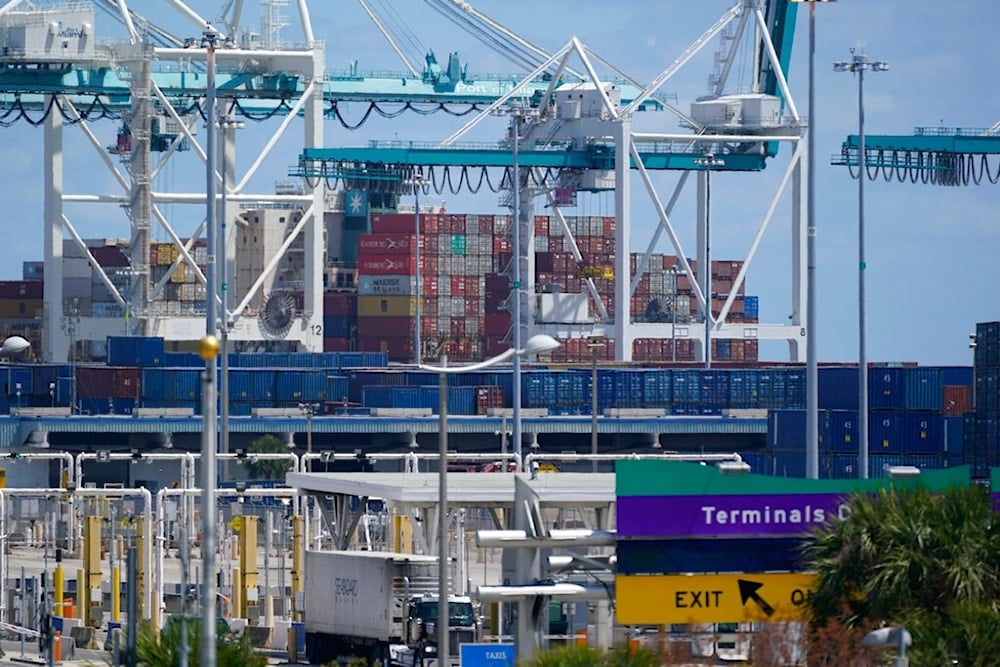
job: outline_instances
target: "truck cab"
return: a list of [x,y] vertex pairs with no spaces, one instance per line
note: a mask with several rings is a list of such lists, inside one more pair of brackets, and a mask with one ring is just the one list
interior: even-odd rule
[[[420,666],[431,660],[437,663],[438,621],[439,599],[437,595],[420,595],[411,598],[408,605],[408,644],[415,649],[414,664]],[[448,601],[449,623],[449,660],[453,665],[457,665],[460,652],[460,645],[466,643],[476,643],[479,639],[479,622],[474,605],[468,596],[450,596]]]

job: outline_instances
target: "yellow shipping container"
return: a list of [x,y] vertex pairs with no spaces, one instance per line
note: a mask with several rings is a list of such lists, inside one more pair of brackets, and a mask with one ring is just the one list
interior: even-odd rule
[[171,282],[178,283],[186,283],[186,265],[182,263],[183,264],[178,265],[174,272],[171,276]]
[[358,299],[357,311],[359,316],[383,316],[410,317],[415,314],[416,297],[408,296],[394,296],[360,295]]

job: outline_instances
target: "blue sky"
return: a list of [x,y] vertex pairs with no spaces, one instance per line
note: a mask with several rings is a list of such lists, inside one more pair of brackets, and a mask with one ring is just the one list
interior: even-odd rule
[[[1000,19],[1000,5],[966,0],[947,3],[928,0],[842,0],[817,7],[817,172],[816,176],[819,267],[819,357],[826,362],[857,359],[857,184],[843,168],[829,166],[829,158],[857,127],[857,83],[850,73],[834,73],[832,62],[849,59],[853,47],[892,64],[889,72],[868,75],[865,82],[866,128],[869,134],[910,134],[914,126],[988,127],[1000,120],[1000,72],[990,46]],[[977,322],[1000,319],[1000,263],[994,258],[1000,245],[1000,184],[955,188],[876,182],[866,185],[868,285],[868,358],[877,361],[916,361],[922,364],[970,364],[967,336]],[[555,51],[573,36],[639,80],[649,80],[668,65],[720,16],[731,3],[720,0],[605,1],[585,0],[481,0],[471,4],[544,48]],[[3,129],[0,158],[9,168],[0,190],[7,212],[7,238],[0,250],[0,279],[20,278],[22,260],[42,258],[41,132],[22,123]],[[713,255],[717,258],[742,258],[787,162],[788,149],[762,174],[719,174],[713,181]],[[313,2],[311,9],[316,35],[326,42],[329,69],[344,69],[355,59],[362,70],[403,68],[355,2]],[[516,67],[415,0],[380,0],[374,7],[392,6],[423,48],[433,48],[441,61],[456,50],[471,72],[518,72]],[[760,295],[762,320],[779,321],[788,314],[788,203],[781,206],[747,280],[747,293]],[[408,114],[394,121],[374,120],[353,134],[328,121],[325,142],[330,146],[359,144],[370,138],[442,139],[465,122],[440,113],[430,118]],[[67,131],[67,192],[112,192],[111,181],[75,131]],[[67,213],[85,236],[129,237],[127,220],[113,207],[67,207]],[[664,87],[684,110],[695,97],[706,94],[713,44]],[[807,113],[807,10],[799,14],[790,80],[801,113]],[[284,176],[300,148],[297,134],[283,142],[280,152],[258,179],[258,192]],[[166,170],[160,188],[192,189],[203,185],[188,155]],[[449,211],[499,212],[496,195],[449,197]],[[633,250],[644,249],[654,215],[641,201],[633,209]],[[268,134],[265,128],[243,130],[238,162],[247,165]],[[576,215],[611,215],[614,202],[609,196],[582,197]],[[694,226],[683,217],[694,203],[681,202],[675,222],[689,256],[694,253]],[[665,114],[645,114],[635,123],[639,129],[677,131],[675,117]],[[160,7],[153,17],[181,34],[198,33]],[[193,227],[197,212],[167,206],[181,230]],[[106,121],[92,126],[104,144],[111,144],[117,125]],[[214,17],[222,1],[190,0],[190,7]],[[490,119],[478,136],[497,139],[504,131],[502,120]],[[99,14],[97,32],[111,34],[118,30]],[[677,175],[657,176],[664,197]],[[772,346],[762,351],[767,358],[784,359],[784,349]],[[254,2],[248,2],[248,23],[256,22]],[[142,11],[147,3],[131,1],[132,8]],[[285,38],[294,42],[296,32],[290,27]],[[284,11],[294,19],[295,2]],[[634,199],[642,191],[636,179]]]

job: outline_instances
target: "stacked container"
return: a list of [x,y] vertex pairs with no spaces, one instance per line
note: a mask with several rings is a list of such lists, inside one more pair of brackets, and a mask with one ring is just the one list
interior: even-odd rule
[[1000,322],[977,323],[975,344],[973,404],[974,414],[967,416],[966,423],[971,427],[971,431],[964,440],[966,446],[964,454],[964,460],[972,466],[974,478],[989,478],[989,468],[1000,466]]
[[[906,465],[928,470],[962,464],[964,434],[968,432],[970,420],[954,412],[954,404],[961,405],[972,384],[972,369],[965,367],[923,367],[898,365],[871,367],[868,376],[869,414],[869,474],[873,477],[885,476],[887,467]],[[854,366],[820,367],[818,380],[820,477],[849,478],[858,476],[859,431],[858,426],[858,369]],[[804,462],[804,429],[806,414],[801,410],[777,410],[772,413],[769,424],[768,446],[778,458],[800,457]]]

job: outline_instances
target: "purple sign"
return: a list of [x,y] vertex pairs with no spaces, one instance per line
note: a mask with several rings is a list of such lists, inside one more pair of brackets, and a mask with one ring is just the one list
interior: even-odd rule
[[786,536],[807,534],[817,527],[834,518],[843,518],[849,510],[846,496],[842,494],[795,494],[765,495],[754,494],[750,495],[620,496],[617,500],[617,534],[619,538],[708,537],[722,536],[731,537]]

